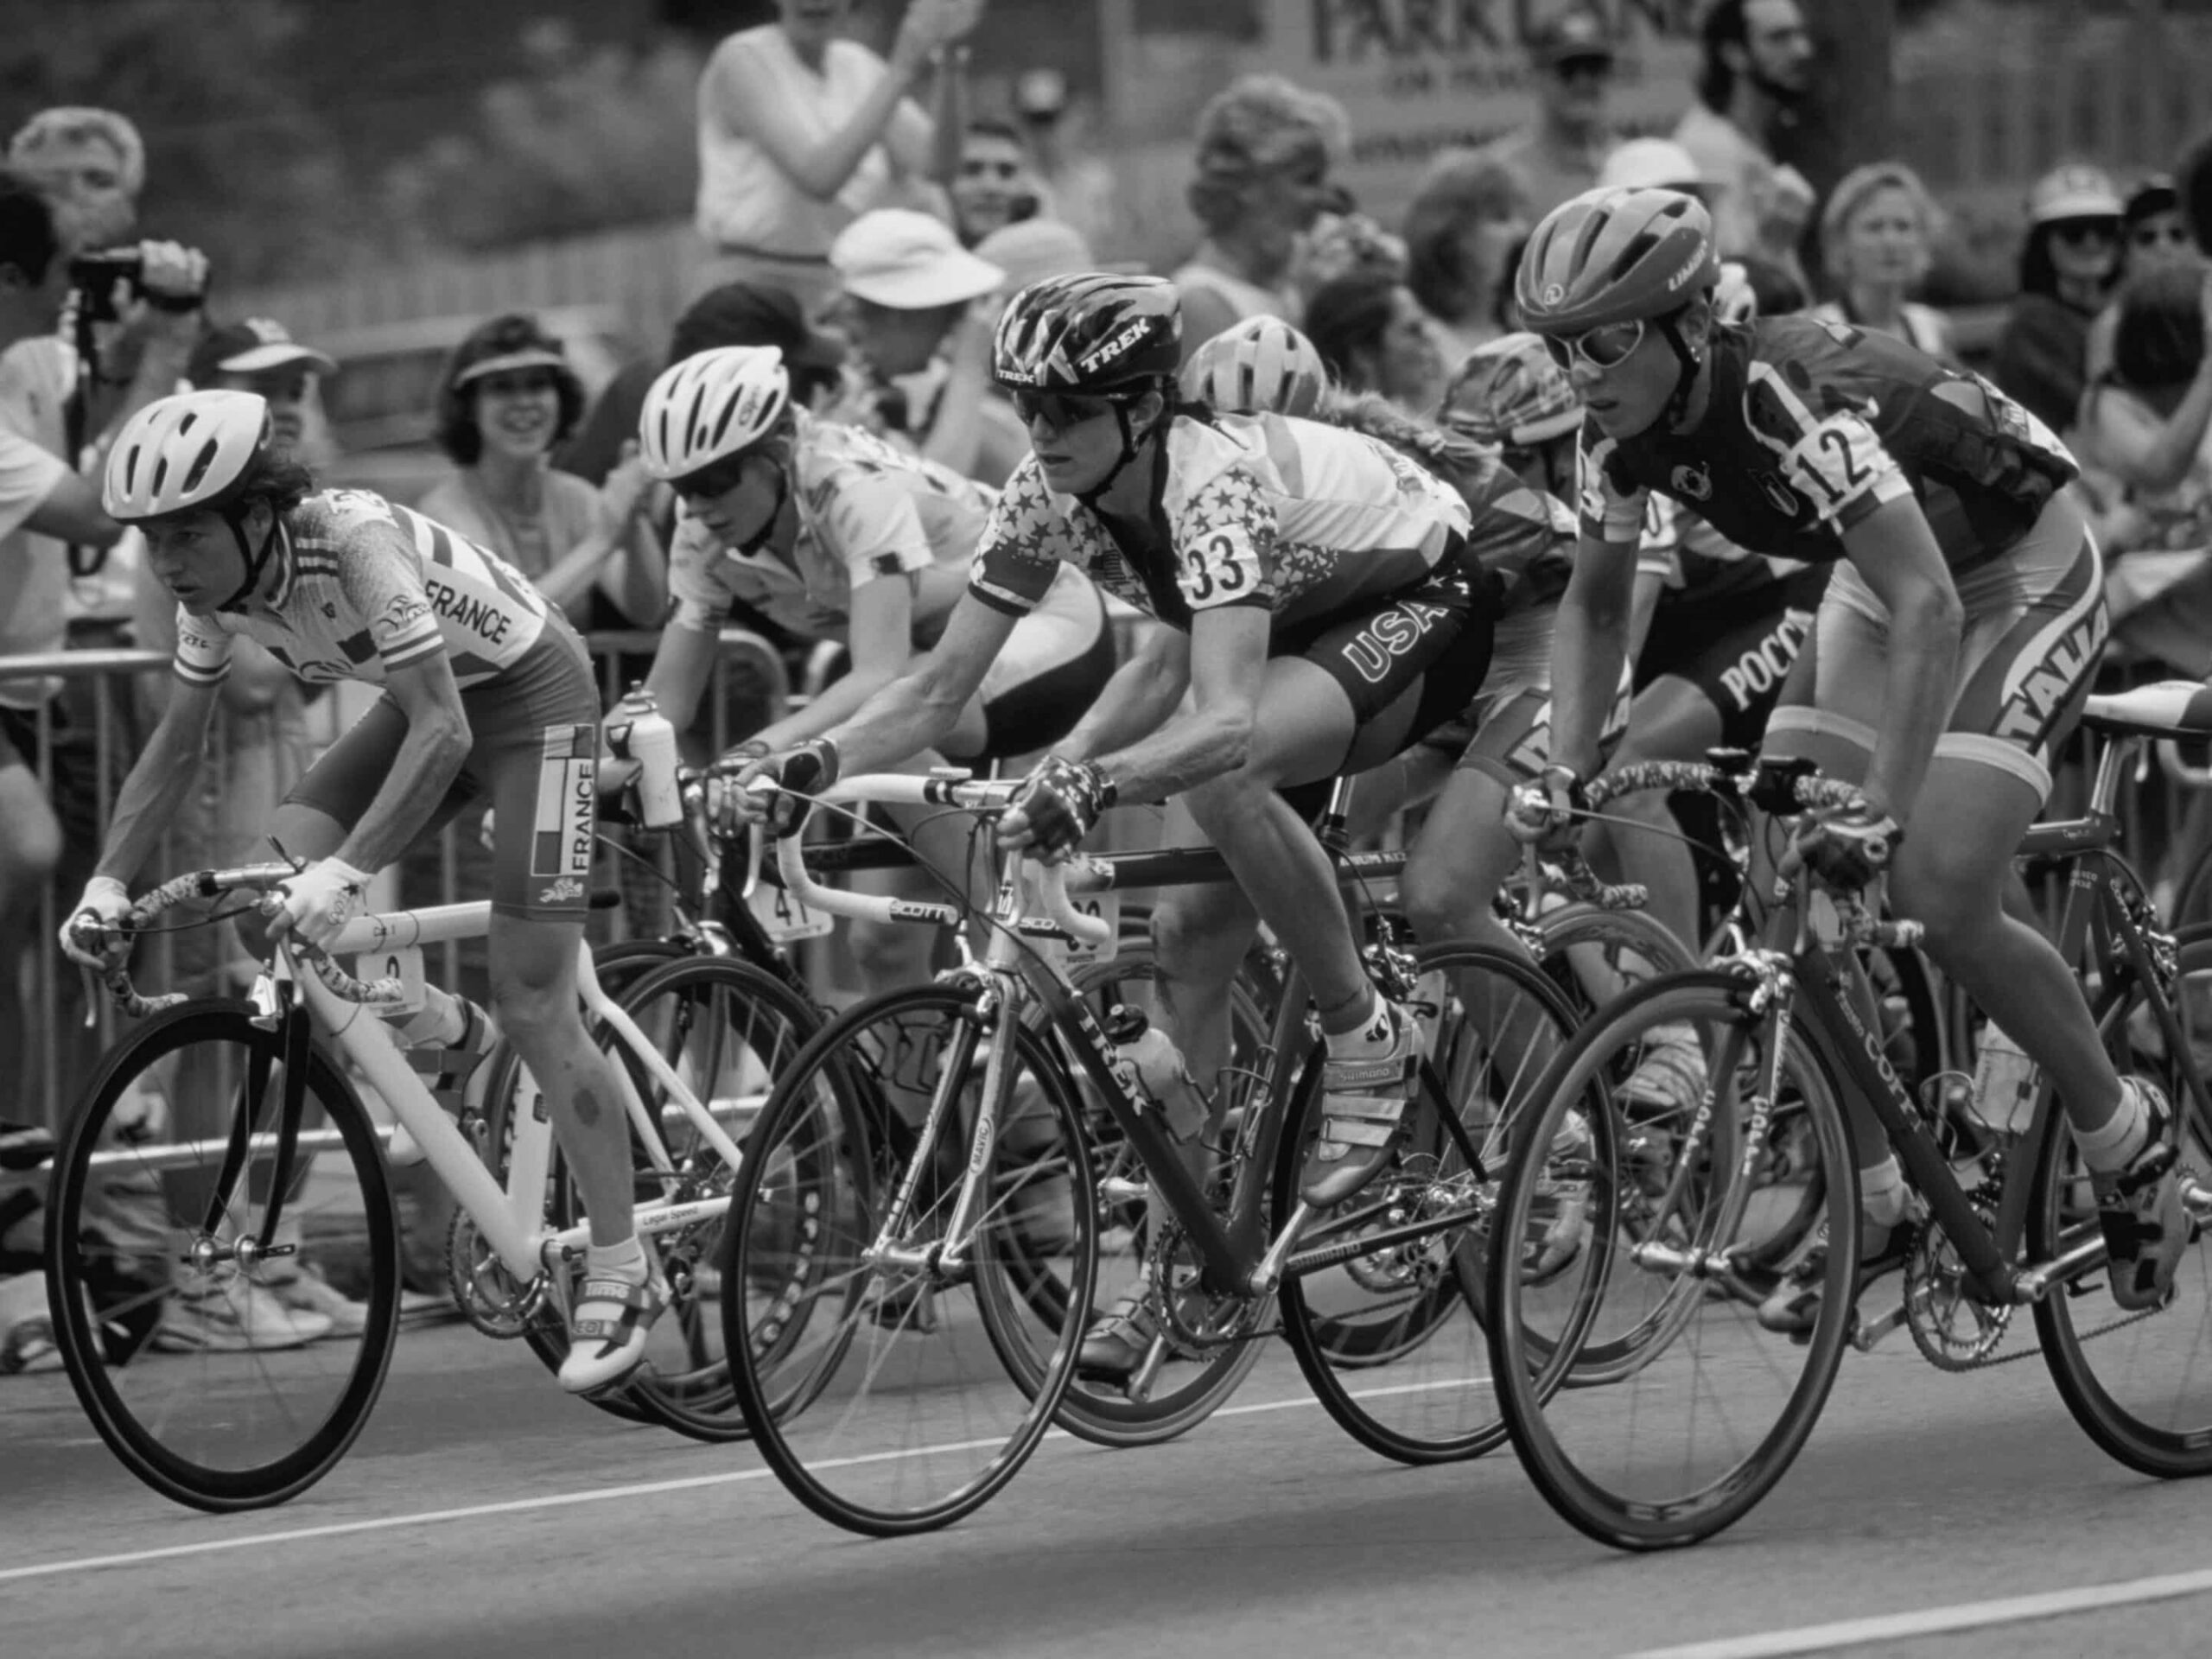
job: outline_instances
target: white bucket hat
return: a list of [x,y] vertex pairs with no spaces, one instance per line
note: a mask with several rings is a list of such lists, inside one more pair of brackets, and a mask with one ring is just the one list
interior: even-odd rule
[[858,216],[833,242],[829,256],[847,294],[893,309],[922,309],[969,302],[995,291],[1006,283],[1005,271],[962,248],[948,224],[929,214],[905,209],[879,209]]

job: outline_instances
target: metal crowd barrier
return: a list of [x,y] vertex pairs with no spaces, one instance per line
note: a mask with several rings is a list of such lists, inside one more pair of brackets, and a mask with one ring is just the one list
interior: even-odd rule
[[[45,1123],[56,1130],[123,1023],[109,1002],[54,944],[67,906],[80,888],[113,811],[115,792],[153,726],[170,670],[167,654],[130,649],[86,649],[0,658],[0,683],[51,677],[65,683],[58,698],[27,713],[34,734],[33,766],[43,785],[52,785],[58,744],[78,750],[68,761],[90,770],[92,845],[82,845],[83,833],[66,838],[59,876],[45,884],[29,915],[0,918],[0,949],[20,950],[20,967],[12,982],[22,1011],[16,1039],[0,1007],[0,1042],[22,1046],[20,1053],[0,1052],[0,1065],[16,1084],[0,1101],[0,1116]],[[744,735],[730,732],[732,690],[750,685],[772,720],[789,704],[791,679],[780,651],[758,633],[725,629],[716,673],[696,728],[718,749]],[[149,990],[188,989],[213,995],[243,988],[227,978],[250,968],[235,944],[186,946],[184,934],[162,931],[141,944],[138,979]],[[639,678],[658,643],[658,631],[597,632],[588,637],[606,705],[622,694],[626,671]],[[188,813],[186,824],[166,830],[142,878],[219,861],[184,829],[194,826]],[[229,771],[238,720],[219,706],[195,789],[202,796]],[[351,721],[339,705],[360,700],[335,688],[308,704],[307,740],[317,753]],[[449,902],[469,896],[457,890],[465,858],[461,831],[449,829],[438,852],[435,895],[410,894],[416,903]],[[451,982],[461,964],[454,945],[433,970]],[[10,976],[0,971],[0,998],[10,994]],[[200,960],[189,976],[179,965],[188,956]],[[204,817],[213,802],[195,803]]]

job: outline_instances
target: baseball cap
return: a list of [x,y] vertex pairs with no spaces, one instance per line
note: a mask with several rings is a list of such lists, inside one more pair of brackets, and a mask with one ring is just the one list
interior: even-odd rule
[[971,301],[999,289],[1006,281],[1005,270],[962,249],[950,227],[943,220],[917,211],[886,208],[863,213],[845,227],[830,246],[829,257],[848,294],[893,309],[921,309]]
[[1569,61],[1594,60],[1611,63],[1615,56],[1615,49],[1601,20],[1589,12],[1573,9],[1541,25],[1529,36],[1529,44],[1532,59],[1548,68],[1555,68]]
[[206,387],[218,373],[251,374],[302,362],[322,373],[334,372],[339,365],[327,354],[296,342],[280,322],[257,318],[216,327],[202,335],[189,356],[186,376],[195,387]]
[[2055,169],[2036,182],[2028,199],[2031,224],[2038,226],[2063,220],[2082,219],[2120,219],[2124,205],[2109,175],[2100,168],[2075,162]]
[[2163,174],[2153,174],[2143,178],[2130,193],[2125,202],[2125,218],[2131,226],[2157,213],[2178,211],[2182,206],[2180,193],[2173,176]]
[[779,286],[731,281],[706,291],[681,315],[672,330],[669,361],[671,365],[708,349],[726,346],[777,346],[786,362],[793,366],[834,369],[842,362],[844,352],[841,343],[810,328],[797,296]]
[[1670,138],[1647,137],[1624,140],[1605,156],[1597,179],[1598,188],[1662,188],[1690,191],[1713,183],[1686,147]]
[[1003,271],[1005,287],[1015,291],[1047,277],[1093,270],[1098,268],[1089,245],[1079,232],[1061,221],[1039,218],[1008,224],[982,238],[976,246],[976,257]]

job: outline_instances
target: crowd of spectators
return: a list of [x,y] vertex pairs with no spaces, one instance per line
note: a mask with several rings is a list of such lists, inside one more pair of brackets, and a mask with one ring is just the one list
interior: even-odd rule
[[[1008,295],[1040,277],[1093,268],[1115,219],[1113,168],[1082,137],[1062,77],[1043,69],[1019,78],[999,108],[977,108],[967,53],[988,0],[908,0],[884,56],[846,37],[840,0],[779,0],[775,19],[721,42],[699,87],[697,227],[709,251],[703,285],[666,342],[589,397],[560,340],[526,313],[487,318],[454,351],[436,392],[436,440],[453,467],[416,505],[512,562],[585,630],[654,628],[664,613],[674,500],[638,467],[633,440],[645,387],[665,365],[715,346],[781,347],[801,403],[991,485],[1003,481],[1028,447],[1026,431],[988,376],[991,331]],[[1912,169],[1894,160],[1857,168],[1821,199],[1777,154],[1819,68],[1800,0],[1719,0],[1704,11],[1697,95],[1669,135],[1623,133],[1611,113],[1617,46],[1597,10],[1554,14],[1529,41],[1535,109],[1529,124],[1480,147],[1435,156],[1396,225],[1375,224],[1338,182],[1352,134],[1336,101],[1276,75],[1240,77],[1206,103],[1192,135],[1190,252],[1167,271],[1182,296],[1186,351],[1243,319],[1270,315],[1301,323],[1339,383],[1428,416],[1471,353],[1513,330],[1512,277],[1529,229],[1550,207],[1594,185],[1665,186],[1700,195],[1747,284],[1840,326],[1890,333],[1940,357],[1955,349],[1943,315],[1916,300],[1945,231],[1942,211]],[[129,622],[98,638],[162,649],[174,620],[96,505],[100,438],[139,405],[181,385],[246,387],[269,397],[283,442],[302,442],[318,383],[346,367],[271,320],[207,315],[207,262],[189,248],[135,239],[148,157],[130,120],[109,111],[56,108],[29,120],[10,143],[0,207],[0,661],[79,644],[118,585]],[[2211,671],[2212,373],[2204,348],[2212,291],[2173,180],[2148,177],[2125,189],[2098,166],[2069,162],[2028,194],[2018,289],[1988,372],[2033,416],[2077,445],[2108,555],[2115,599],[2128,649],[2190,674]],[[0,1053],[25,1054],[23,955],[41,894],[77,888],[69,851],[95,846],[99,781],[80,696],[51,676],[0,675]],[[243,640],[226,693],[226,756],[177,829],[185,857],[238,857],[311,750],[308,692]],[[251,968],[237,941],[212,934],[189,961],[187,988],[225,987]],[[120,248],[136,256],[135,275],[73,281],[73,258]]]

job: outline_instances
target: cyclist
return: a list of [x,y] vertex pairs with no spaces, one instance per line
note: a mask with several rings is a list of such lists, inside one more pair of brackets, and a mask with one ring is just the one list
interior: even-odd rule
[[[1674,497],[1740,547],[1844,567],[1834,573],[1767,732],[1766,754],[1803,758],[1865,788],[1866,809],[1808,822],[1794,849],[1824,882],[1857,888],[1886,868],[1897,908],[1926,924],[1929,952],[2054,1078],[2101,1205],[2115,1300],[2130,1308],[2155,1306],[2166,1295],[2187,1232],[2171,1166],[2173,1116],[2152,1085],[2114,1073],[2069,968],[2044,937],[2000,907],[2012,853],[2049,791],[2049,757],[2078,712],[2107,632],[2098,552],[2065,486],[2076,475],[2072,458],[2040,423],[1978,376],[1944,367],[1898,340],[1802,316],[1717,324],[1712,223],[1701,205],[1673,191],[1593,191],[1561,206],[1538,226],[1516,280],[1522,314],[1582,394],[1579,553],[1560,615],[1554,758],[1542,789],[1516,798],[1516,815],[1530,832],[1556,825],[1597,759],[1599,724],[1624,651],[1638,544],[1650,495]],[[1903,1174],[1872,1121],[1858,1125],[1870,1271],[1895,1261],[1906,1233]],[[1763,1321],[1787,1329],[1804,1323],[1814,1292],[1804,1274],[1785,1277],[1760,1312]]]
[[[714,667],[720,627],[741,600],[800,639],[833,639],[847,645],[852,666],[815,699],[738,745],[725,760],[748,760],[821,735],[855,714],[873,694],[906,674],[940,632],[967,582],[968,566],[997,493],[858,429],[816,419],[792,401],[788,373],[778,348],[733,346],[703,352],[671,367],[649,389],[640,416],[641,454],[649,474],[671,484],[686,512],[671,547],[670,583],[675,604],[645,683],[678,728],[689,723]],[[1102,597],[1077,570],[1067,569],[1020,626],[936,748],[896,760],[918,771],[945,760],[976,769],[1039,750],[1065,735],[1104,687],[1116,664]],[[930,937],[912,927],[855,923],[850,940],[865,982],[878,989],[926,976]],[[931,866],[966,883],[968,836],[957,823],[930,809],[887,809]],[[912,889],[913,872],[888,877]]]
[[[1354,1193],[1384,1165],[1413,1081],[1414,1021],[1381,1000],[1365,973],[1325,853],[1278,790],[1377,765],[1465,703],[1487,666],[1493,604],[1488,579],[1466,556],[1467,509],[1450,488],[1389,447],[1357,434],[1279,416],[1232,416],[1180,403],[1181,312],[1173,285],[1160,279],[1095,273],[1046,279],[1014,296],[994,340],[994,373],[1027,422],[1033,452],[1015,471],[982,537],[969,588],[927,662],[830,734],[755,764],[748,775],[803,791],[938,741],[1013,633],[1070,563],[1164,624],[1122,668],[1096,705],[1030,776],[1000,831],[1005,842],[1058,855],[1074,848],[1109,805],[1175,798],[1224,855],[1244,892],[1308,976],[1326,1039],[1325,1125],[1301,1183],[1306,1203],[1332,1205]],[[1212,1078],[1227,1059],[1227,988],[1248,939],[1186,934],[1166,911],[1154,918],[1164,1019],[1198,1077]],[[1085,1342],[1087,1369],[1128,1370],[1150,1332],[1141,1299],[1132,1295]]]
[[[275,448],[268,404],[252,393],[208,389],[160,398],[124,424],[107,457],[103,505],[111,518],[143,531],[149,568],[178,599],[175,693],[121,789],[99,861],[61,942],[72,958],[98,967],[100,956],[76,942],[79,925],[111,931],[130,906],[127,890],[194,777],[236,636],[256,639],[303,681],[359,680],[384,687],[384,696],[308,771],[271,817],[270,837],[301,868],[273,893],[266,933],[320,947],[362,908],[371,874],[475,798],[497,806],[490,957],[496,1022],[542,1087],[588,1208],[592,1236],[560,1382],[581,1393],[617,1382],[641,1359],[647,1328],[666,1302],[666,1284],[634,1234],[628,1141],[620,1081],[582,1024],[575,977],[593,847],[597,701],[582,642],[516,571],[435,523],[365,492],[315,489],[309,471]],[[474,1065],[491,1045],[480,1011],[431,987],[424,1008],[397,1030],[403,1041],[437,1043],[456,1070]]]

